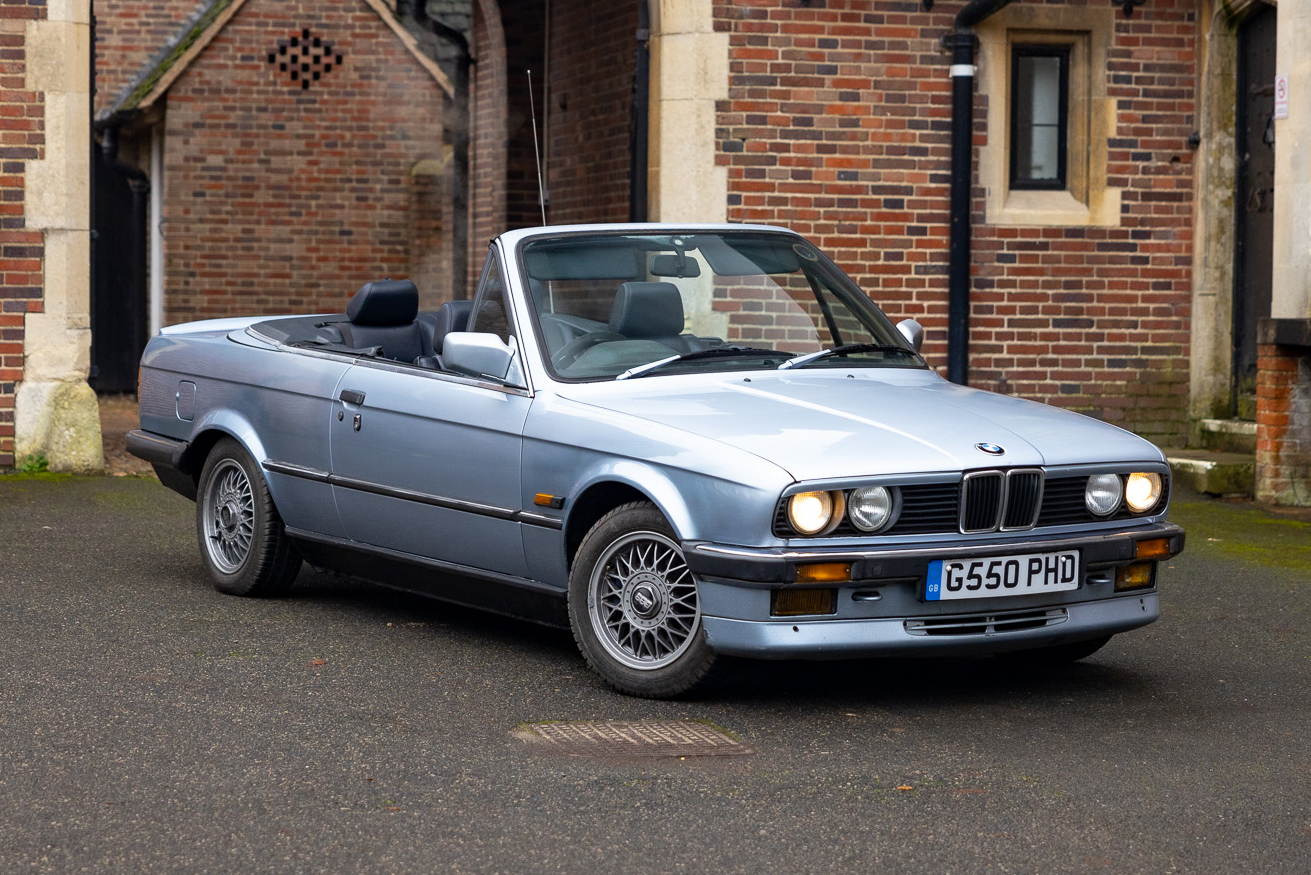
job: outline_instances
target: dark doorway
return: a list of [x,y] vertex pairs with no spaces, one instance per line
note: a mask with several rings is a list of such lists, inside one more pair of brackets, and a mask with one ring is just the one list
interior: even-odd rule
[[1235,233],[1236,245],[1233,320],[1233,415],[1245,419],[1254,419],[1257,364],[1257,327],[1260,319],[1269,316],[1271,307],[1274,180],[1274,93],[1276,32],[1276,8],[1265,5],[1240,25],[1238,44],[1238,83],[1236,130],[1238,160],[1235,207],[1236,218]]
[[90,384],[98,393],[136,393],[139,360],[147,339],[148,283],[147,267],[149,182],[141,172],[119,161],[114,146],[116,132],[107,130],[103,147],[94,150],[94,260],[91,296],[91,363]]

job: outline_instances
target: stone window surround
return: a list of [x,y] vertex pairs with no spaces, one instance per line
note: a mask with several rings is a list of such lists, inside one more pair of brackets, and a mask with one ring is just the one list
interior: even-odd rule
[[[1114,25],[1114,8],[1035,7],[1016,4],[1003,9],[978,26],[981,92],[989,96],[986,144],[979,148],[979,180],[985,191],[985,223],[991,225],[1056,226],[1118,226],[1120,222],[1120,190],[1107,187],[1108,142],[1115,132],[1115,103],[1106,96],[1106,63]],[[1062,191],[1010,190],[1009,185],[1010,89],[1012,47],[1018,44],[1070,45],[1067,187]]]

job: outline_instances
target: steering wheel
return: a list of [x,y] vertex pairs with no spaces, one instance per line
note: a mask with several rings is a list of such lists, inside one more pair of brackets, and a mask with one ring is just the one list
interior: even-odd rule
[[551,362],[555,369],[560,370],[566,369],[570,366],[584,353],[591,348],[602,343],[627,339],[623,335],[615,332],[603,330],[586,334],[569,341],[565,344],[551,356]]

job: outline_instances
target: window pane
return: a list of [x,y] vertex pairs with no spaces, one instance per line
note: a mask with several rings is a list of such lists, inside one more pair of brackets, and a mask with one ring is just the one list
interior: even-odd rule
[[1060,57],[1030,57],[1021,59],[1022,81],[1026,79],[1030,89],[1031,119],[1035,125],[1057,125],[1060,119]]
[[1012,184],[1017,186],[1058,187],[1064,185],[1064,170],[1066,81],[1065,68],[1069,51],[1063,48],[1017,47],[1013,65],[1012,122]]
[[475,297],[477,307],[470,317],[467,330],[473,332],[486,332],[496,334],[502,341],[509,342],[511,334],[507,313],[505,308],[503,286],[498,264],[494,255],[490,255],[485,265],[478,292]]

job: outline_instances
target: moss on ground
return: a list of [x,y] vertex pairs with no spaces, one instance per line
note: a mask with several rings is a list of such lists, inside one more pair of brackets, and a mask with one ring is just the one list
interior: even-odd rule
[[1305,573],[1307,583],[1311,585],[1311,522],[1288,518],[1250,504],[1208,500],[1173,501],[1170,510],[1170,519],[1187,529],[1187,551],[1212,554]]
[[16,470],[11,472],[0,473],[0,477],[3,477],[3,482],[45,482],[49,483],[69,481],[75,479],[86,479],[70,473],[43,471],[28,471]]

